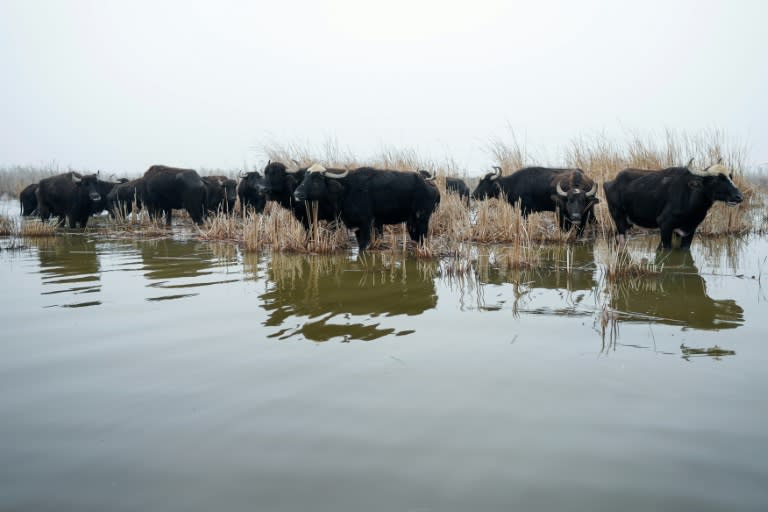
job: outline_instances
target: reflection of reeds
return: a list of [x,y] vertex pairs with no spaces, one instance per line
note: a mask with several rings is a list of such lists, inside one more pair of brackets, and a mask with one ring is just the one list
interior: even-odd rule
[[609,249],[604,256],[600,266],[606,279],[610,282],[629,281],[646,277],[660,274],[663,268],[663,264],[657,264],[652,259],[647,256],[636,256],[624,246],[622,246],[612,241],[608,242]]

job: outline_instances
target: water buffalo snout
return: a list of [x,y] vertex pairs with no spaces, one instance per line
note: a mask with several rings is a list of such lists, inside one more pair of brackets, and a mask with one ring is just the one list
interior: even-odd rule
[[305,199],[303,194],[297,191],[294,194],[294,198],[299,201],[303,201]]
[[99,193],[95,192],[91,192],[89,195],[89,198],[93,201],[100,201],[101,199],[101,197]]
[[726,205],[731,206],[735,206],[740,203],[743,202],[743,196],[740,192],[731,200],[727,201]]

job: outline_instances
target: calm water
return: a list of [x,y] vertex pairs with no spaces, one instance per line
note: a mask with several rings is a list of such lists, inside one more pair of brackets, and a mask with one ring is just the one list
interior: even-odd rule
[[[663,274],[608,290],[598,266],[603,249],[582,243],[572,251],[572,272],[565,272],[565,250],[547,249],[542,270],[525,273],[504,271],[500,252],[481,247],[475,276],[450,276],[450,261],[420,261],[394,253],[324,257],[244,254],[231,246],[184,240],[111,240],[93,235],[69,235],[50,240],[23,240],[24,248],[0,252],[2,338],[0,351],[0,510],[262,510],[266,511],[627,510],[766,510],[768,506],[768,311],[764,287],[768,242],[760,238],[718,247],[696,241],[693,253],[666,256]],[[601,336],[604,308],[610,321]]]

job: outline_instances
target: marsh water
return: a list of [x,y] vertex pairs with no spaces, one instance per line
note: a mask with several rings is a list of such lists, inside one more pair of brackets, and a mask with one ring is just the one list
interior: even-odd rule
[[765,510],[768,505],[768,312],[764,284],[768,243],[765,238],[710,242],[698,239],[690,253],[646,254],[664,264],[662,272],[609,287],[600,263],[604,248],[587,243],[545,249],[539,269],[523,272],[505,269],[499,248],[478,247],[472,271],[459,272],[451,259],[424,260],[398,252],[336,255],[245,254],[235,246],[181,238],[146,240],[115,239],[101,233],[69,233],[52,238],[0,239],[0,319],[0,510],[311,510],[315,511],[576,510]]

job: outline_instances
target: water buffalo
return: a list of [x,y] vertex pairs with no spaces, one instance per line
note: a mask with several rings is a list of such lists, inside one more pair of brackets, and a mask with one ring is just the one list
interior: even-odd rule
[[108,194],[107,199],[107,208],[113,217],[117,214],[124,216],[129,215],[132,211],[134,201],[138,209],[142,207],[140,195],[143,185],[143,178],[136,179],[115,185]]
[[429,184],[419,173],[390,170],[381,170],[365,167],[352,171],[344,171],[325,168],[319,164],[315,164],[307,170],[305,177],[293,194],[297,201],[319,201],[320,206],[329,206],[339,211],[341,219],[348,228],[355,230],[359,248],[364,251],[369,245],[373,226],[406,222],[410,238],[417,242],[422,242],[428,231],[429,219],[439,200],[439,193],[436,187]]
[[241,179],[237,187],[237,193],[241,207],[244,213],[248,208],[252,208],[257,213],[262,213],[266,205],[267,197],[266,198],[264,178],[258,171],[254,171],[239,175]]
[[166,225],[171,226],[173,209],[186,209],[193,221],[197,224],[202,224],[206,213],[206,199],[207,195],[206,186],[199,174],[194,170],[169,167],[161,165],[153,165],[144,173],[141,200],[151,218],[155,218],[165,212]]
[[206,188],[206,206],[209,212],[214,212],[221,211],[225,213],[233,213],[237,197],[236,194],[237,182],[234,180],[225,176],[203,176],[202,178]]
[[[303,200],[297,200],[293,194],[303,180],[307,172],[307,168],[289,169],[281,162],[269,162],[264,170],[264,189],[267,199],[276,202],[293,213],[294,217],[302,223],[305,229],[309,229],[310,217]],[[338,218],[339,212],[336,204],[329,202],[320,201],[318,207],[318,220],[334,221]]]
[[480,199],[503,196],[509,203],[514,204],[520,200],[522,214],[526,217],[529,213],[547,211],[558,212],[561,229],[567,230],[577,225],[577,236],[581,235],[587,224],[594,218],[593,207],[600,201],[596,196],[598,185],[579,169],[532,167],[523,168],[506,177],[501,177],[501,168],[495,167],[496,171],[487,174],[481,179],[472,195],[472,199]]
[[96,203],[102,199],[98,187],[98,179],[96,174],[88,175],[82,175],[76,172],[69,172],[40,180],[36,193],[38,206],[38,212],[42,220],[47,221],[52,215],[59,216],[59,225],[63,224],[66,217],[70,228],[75,228],[78,223],[84,229]]
[[128,182],[127,178],[121,178],[116,181],[108,181],[97,179],[97,189],[101,199],[92,203],[92,214],[95,215],[100,214],[102,211],[111,209],[110,208],[108,197],[110,193],[116,185]]
[[626,232],[633,224],[646,228],[659,228],[661,236],[660,246],[671,249],[673,232],[681,237],[680,248],[689,248],[696,230],[715,201],[725,201],[730,207],[742,202],[743,196],[732,180],[732,174],[720,161],[702,170],[693,170],[692,159],[686,167],[672,167],[661,170],[624,169],[612,180],[605,183],[604,188],[610,214],[616,226],[617,237],[620,242],[624,241]]
[[470,193],[469,188],[463,180],[459,178],[451,177],[446,177],[446,191],[454,193],[460,196],[461,199],[467,204],[469,204],[470,197]]
[[37,183],[29,185],[22,190],[19,195],[20,207],[20,212],[21,216],[30,216],[35,214],[37,209],[37,202],[36,191],[38,187]]

